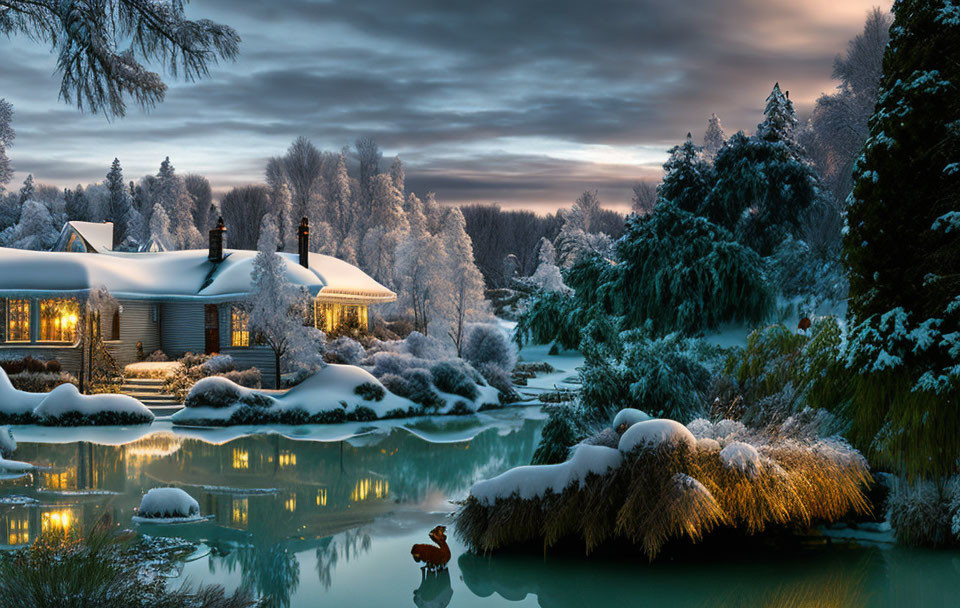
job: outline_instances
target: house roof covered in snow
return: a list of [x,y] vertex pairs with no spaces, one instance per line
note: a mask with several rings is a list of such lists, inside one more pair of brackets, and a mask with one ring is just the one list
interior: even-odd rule
[[55,251],[89,252],[93,253],[111,251],[113,243],[113,230],[114,226],[112,222],[99,223],[80,221],[68,221],[63,226],[58,240],[53,249]]
[[[0,248],[0,295],[7,296],[34,293],[84,292],[92,288],[104,286],[116,297],[134,299],[227,301],[245,296],[251,292],[251,274],[256,251],[226,249],[224,261],[217,263],[209,261],[207,249],[145,253],[125,253],[108,251],[100,253],[50,252]],[[309,253],[309,268],[301,266],[296,254],[282,253],[288,277],[295,285],[306,287],[313,296],[364,303],[390,302],[396,299],[396,294],[353,265],[330,256]]]

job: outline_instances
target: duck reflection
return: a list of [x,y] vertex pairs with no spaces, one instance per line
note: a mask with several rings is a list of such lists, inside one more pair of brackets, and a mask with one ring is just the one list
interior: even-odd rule
[[450,580],[449,568],[434,572],[428,572],[422,580],[420,585],[413,593],[414,604],[419,608],[446,608],[451,602],[453,591]]

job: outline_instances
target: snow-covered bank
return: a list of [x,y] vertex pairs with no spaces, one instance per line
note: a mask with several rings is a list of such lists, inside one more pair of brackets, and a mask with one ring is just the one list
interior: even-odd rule
[[155,417],[140,401],[126,395],[110,394],[82,395],[74,384],[61,384],[48,393],[28,393],[14,388],[5,372],[0,368],[0,423],[17,424],[36,424],[56,426],[111,425],[129,425],[150,423]]
[[[360,367],[348,365],[330,364],[285,393],[275,396],[242,387],[222,377],[209,377],[198,382],[190,392],[185,403],[186,407],[170,418],[175,424],[197,426],[225,426],[241,424],[333,424],[351,421],[365,422],[380,419],[402,417],[426,413],[423,406],[391,392],[374,376]],[[437,414],[470,414],[484,408],[498,405],[497,390],[489,386],[478,387],[479,395],[473,400],[457,395],[442,393],[441,397],[445,405],[437,409]]]

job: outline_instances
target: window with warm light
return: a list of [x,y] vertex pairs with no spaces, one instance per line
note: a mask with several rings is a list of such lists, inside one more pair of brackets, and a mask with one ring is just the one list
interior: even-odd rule
[[44,512],[41,516],[41,532],[62,531],[67,531],[77,522],[71,510],[67,509]]
[[30,342],[30,301],[26,299],[7,299],[7,329],[6,342]]
[[38,341],[45,342],[72,342],[76,340],[79,317],[79,306],[77,300],[70,298],[60,298],[58,299],[44,299],[39,301],[39,319],[40,327]]
[[344,327],[352,327],[366,332],[368,328],[368,321],[367,306],[360,304],[346,304],[315,301],[314,310],[314,326],[328,334],[334,334]]
[[231,346],[236,347],[250,347],[249,317],[246,311],[236,305],[231,308]]
[[235,448],[232,454],[233,469],[249,469],[249,454],[247,450]]
[[12,546],[29,544],[29,519],[23,518],[21,519],[12,519],[8,521],[8,544]]

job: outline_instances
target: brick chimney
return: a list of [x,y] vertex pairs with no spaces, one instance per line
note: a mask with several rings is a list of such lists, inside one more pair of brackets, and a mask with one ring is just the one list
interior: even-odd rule
[[309,269],[309,227],[307,217],[303,217],[298,228],[298,245],[299,261],[300,265]]
[[226,229],[222,217],[219,217],[217,223],[213,229],[209,231],[209,248],[208,261],[215,263],[222,262],[224,258],[223,254],[224,246],[224,241]]

